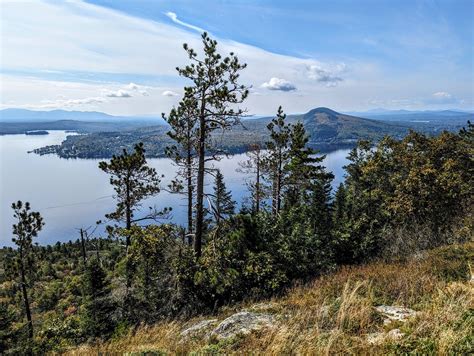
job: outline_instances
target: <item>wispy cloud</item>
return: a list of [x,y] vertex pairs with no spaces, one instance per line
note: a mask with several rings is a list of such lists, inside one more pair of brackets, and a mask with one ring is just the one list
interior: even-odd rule
[[120,89],[119,90],[110,92],[106,92],[106,94],[104,94],[108,97],[115,98],[129,98],[133,96],[128,92],[124,90]]
[[87,97],[89,98],[71,99],[66,99],[48,100],[44,100],[37,104],[30,104],[22,105],[23,107],[33,109],[50,109],[67,108],[71,108],[80,107],[86,105],[97,105],[106,102],[106,99],[102,97]]
[[345,64],[342,64],[337,66],[333,72],[329,71],[331,70],[324,69],[319,65],[312,65],[308,66],[308,77],[317,81],[324,84],[329,87],[333,87],[344,80],[336,73],[340,73],[345,70]]
[[147,90],[147,87],[143,86],[133,83],[129,83],[129,84],[120,89],[116,90],[105,89],[103,92],[105,96],[113,98],[130,98],[138,94],[145,96],[149,96],[149,94]]
[[460,100],[451,94],[447,92],[443,91],[439,91],[432,94],[432,97],[425,100],[426,103],[439,105],[442,104],[453,104],[460,103],[461,100]]
[[163,97],[164,96],[171,97],[178,96],[179,94],[173,91],[169,90],[166,90],[162,92]]
[[265,88],[270,90],[285,91],[283,92],[293,91],[297,89],[295,85],[284,79],[273,77],[267,82],[264,82],[260,87]]
[[199,27],[185,22],[178,19],[177,14],[173,12],[166,12],[165,15],[173,21],[173,22],[185,27],[201,33],[204,32],[205,32],[205,30]]

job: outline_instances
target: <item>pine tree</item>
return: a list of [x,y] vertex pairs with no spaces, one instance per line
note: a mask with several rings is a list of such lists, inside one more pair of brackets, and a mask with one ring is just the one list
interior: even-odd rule
[[315,183],[318,189],[325,186],[328,179],[331,180],[334,176],[326,172],[324,168],[321,164],[325,157],[324,155],[316,157],[317,152],[307,146],[308,141],[308,137],[302,123],[298,121],[291,129],[289,143],[289,149],[287,154],[289,158],[287,163],[284,168],[287,173],[285,180],[285,204],[289,206],[300,203],[305,203],[306,196],[315,189]]
[[254,180],[252,180],[246,183],[251,195],[252,201],[252,212],[259,213],[262,201],[266,198],[266,187],[263,181],[263,153],[259,144],[253,144],[249,146],[249,150],[245,153],[248,158],[249,159],[239,162],[239,167],[236,171],[246,174],[250,174],[254,176]]
[[85,277],[85,285],[84,292],[85,296],[84,307],[84,328],[87,335],[96,338],[110,334],[113,330],[112,313],[115,309],[110,297],[110,289],[106,279],[106,275],[97,258],[92,258],[87,267]]
[[180,193],[184,190],[187,197],[187,233],[189,244],[191,244],[194,233],[193,222],[193,197],[195,189],[196,164],[197,152],[197,131],[196,127],[198,114],[197,109],[197,102],[191,97],[183,99],[177,108],[173,108],[168,117],[163,116],[172,129],[167,133],[177,144],[166,148],[166,154],[179,166],[178,177],[172,181],[170,187],[172,191]]
[[288,147],[291,129],[291,125],[285,123],[286,114],[284,114],[281,105],[278,109],[276,117],[266,126],[270,132],[270,141],[266,142],[267,153],[264,160],[265,170],[267,176],[272,183],[272,211],[275,216],[279,213],[281,206],[282,195],[284,180],[286,173],[284,169],[289,157],[288,156]]
[[227,190],[222,173],[217,169],[214,186],[214,192],[211,196],[211,210],[213,214],[216,226],[219,226],[220,222],[230,216],[234,214],[235,210],[235,201],[232,200],[232,196],[231,192]]
[[196,256],[200,257],[202,250],[202,240],[204,228],[204,179],[206,172],[205,162],[215,158],[205,156],[211,145],[211,133],[217,129],[225,130],[236,124],[245,111],[235,108],[236,104],[242,103],[248,95],[247,87],[238,83],[241,70],[245,68],[247,64],[241,64],[234,53],[230,53],[228,57],[223,58],[217,51],[217,41],[211,39],[205,32],[202,36],[204,59],[199,59],[195,51],[186,44],[182,45],[192,63],[183,68],[177,68],[179,75],[192,81],[192,85],[184,88],[185,93],[183,103],[197,109],[197,152],[198,158],[196,200],[196,221],[194,247]]
[[14,218],[17,219],[17,223],[13,225],[13,234],[17,236],[11,240],[18,246],[18,257],[17,264],[20,277],[20,282],[25,310],[28,326],[28,335],[31,342],[33,339],[33,325],[27,286],[28,286],[27,275],[27,269],[32,263],[33,238],[37,236],[38,232],[41,231],[44,224],[43,219],[39,212],[29,211],[31,210],[29,202],[22,203],[22,201],[11,204],[14,211]]
[[341,182],[336,191],[334,199],[334,215],[333,213],[334,218],[333,219],[335,224],[342,223],[345,219],[347,215],[347,195],[345,187],[343,183],[342,184]]
[[0,354],[6,354],[6,351],[14,344],[16,337],[16,333],[13,326],[15,319],[15,313],[10,309],[8,304],[4,302],[0,302]]
[[[134,146],[134,153],[130,154],[124,149],[122,154],[118,156],[113,156],[109,163],[104,161],[99,163],[99,168],[110,175],[110,184],[113,186],[116,193],[117,207],[115,211],[105,216],[116,221],[123,221],[127,230],[130,230],[132,223],[147,219],[156,219],[168,210],[160,211],[154,210],[144,217],[138,219],[134,219],[134,212],[138,208],[141,201],[160,192],[159,185],[160,181],[155,169],[148,166],[146,161],[143,143],[140,143]],[[126,242],[126,250],[130,245],[130,238],[127,233]]]

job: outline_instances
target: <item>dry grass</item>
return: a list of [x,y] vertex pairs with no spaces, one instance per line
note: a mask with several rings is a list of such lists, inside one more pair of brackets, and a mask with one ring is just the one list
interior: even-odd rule
[[[196,353],[201,354],[239,353],[249,354],[315,354],[319,355],[346,354],[467,354],[474,349],[474,287],[470,280],[468,263],[473,264],[474,252],[474,242],[462,245],[447,247],[435,250],[421,258],[399,263],[374,263],[363,266],[341,268],[337,273],[319,278],[309,285],[294,287],[285,297],[271,300],[271,310],[280,320],[275,327],[233,339],[219,342],[205,338],[181,340],[179,334],[185,327],[203,319],[194,319],[186,322],[172,321],[142,328],[119,339],[94,346],[86,346],[67,352],[72,355],[106,353],[114,354],[133,353],[143,354],[147,352],[178,354]],[[403,324],[383,326],[383,317],[376,312],[373,307],[380,304],[401,305],[417,310],[417,316]],[[385,339],[379,344],[372,344],[367,341],[367,334],[375,332],[383,332],[397,327],[406,335],[400,340]],[[218,318],[222,319],[232,311],[228,310]],[[235,311],[242,309],[244,305],[235,307]]]

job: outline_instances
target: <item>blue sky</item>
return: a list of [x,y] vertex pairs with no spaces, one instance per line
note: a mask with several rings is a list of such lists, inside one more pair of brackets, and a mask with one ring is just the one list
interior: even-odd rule
[[[439,1],[368,1],[329,0],[325,1],[133,1],[101,0],[84,2],[37,1],[27,2],[2,1],[2,26],[1,87],[2,107],[22,107],[45,110],[60,108],[75,110],[99,110],[114,114],[128,115],[159,114],[178,102],[185,84],[175,73],[174,66],[186,64],[186,57],[180,46],[184,41],[199,49],[199,31],[205,30],[218,39],[222,52],[233,50],[249,65],[241,79],[253,89],[246,105],[250,112],[257,115],[273,113],[280,104],[289,112],[303,112],[317,106],[327,106],[340,111],[365,110],[380,107],[395,109],[474,109],[474,1],[451,0]],[[27,12],[34,13],[35,17],[24,17]]]

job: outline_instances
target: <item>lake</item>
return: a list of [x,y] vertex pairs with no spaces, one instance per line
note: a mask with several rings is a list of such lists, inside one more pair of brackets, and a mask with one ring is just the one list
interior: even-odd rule
[[[70,134],[63,131],[49,131],[49,135],[5,135],[0,137],[0,246],[12,246],[11,226],[14,222],[11,207],[12,202],[19,200],[30,202],[33,210],[41,213],[46,224],[35,241],[41,244],[49,244],[58,241],[74,240],[78,238],[78,229],[94,225],[97,220],[104,219],[105,214],[114,210],[113,190],[109,183],[109,177],[97,167],[100,160],[86,159],[62,159],[54,155],[40,156],[27,151],[48,145],[59,144]],[[248,193],[245,185],[246,175],[236,172],[239,162],[246,159],[246,154],[238,154],[215,163],[215,167],[219,168],[224,175],[227,188],[232,191],[233,197],[240,205]],[[171,221],[183,224],[186,220],[186,202],[182,196],[163,191],[143,203],[144,211],[150,206],[173,208]],[[342,167],[347,163],[346,156],[350,150],[342,149],[327,154],[324,164],[335,175],[334,188],[343,180],[344,171]],[[150,166],[154,167],[160,175],[165,175],[161,182],[164,188],[174,176],[176,168],[170,160],[165,158],[148,159]],[[213,189],[209,183],[207,189]]]

